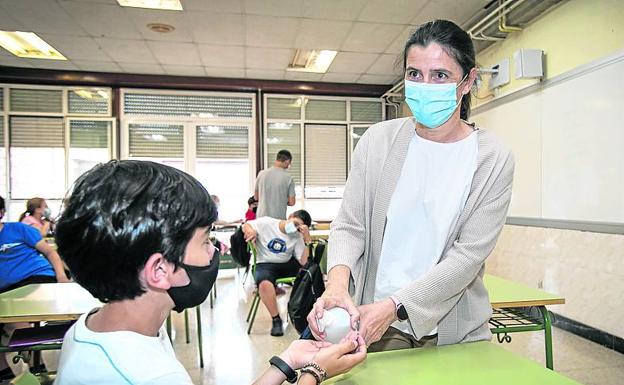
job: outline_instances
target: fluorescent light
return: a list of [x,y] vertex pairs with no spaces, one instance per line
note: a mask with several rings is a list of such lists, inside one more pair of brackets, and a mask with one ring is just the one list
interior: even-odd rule
[[57,60],[67,60],[61,53],[43,40],[33,32],[9,31],[0,31],[0,46],[1,46],[18,57]]
[[167,141],[167,139],[164,135],[158,134],[146,134],[148,135],[143,135],[144,138],[151,141],[155,141],[160,142]]
[[327,50],[297,50],[290,64],[287,68],[288,71],[308,72],[319,73],[326,73],[329,67],[337,54],[337,51]]
[[120,6],[130,7],[145,8],[153,9],[170,10],[175,10],[179,11],[183,10],[180,0],[117,0]]

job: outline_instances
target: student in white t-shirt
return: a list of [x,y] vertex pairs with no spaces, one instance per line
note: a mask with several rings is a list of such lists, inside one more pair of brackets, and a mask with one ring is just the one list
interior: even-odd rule
[[[163,324],[171,309],[179,311],[202,304],[218,276],[219,252],[210,241],[208,232],[217,216],[215,205],[205,188],[194,178],[172,167],[145,161],[112,161],[97,166],[80,177],[76,182],[57,226],[56,239],[58,250],[78,283],[105,304],[82,316],[68,331],[64,338],[56,385],[107,384],[188,385],[192,383],[187,371],[176,358]],[[362,337],[353,335],[338,345],[298,340],[272,360],[272,365],[254,383],[265,385],[280,384],[297,369],[314,371],[314,363],[327,372],[329,376],[344,372],[365,358],[366,350]],[[300,376],[299,384],[317,384],[313,373],[307,373]]]
[[304,210],[298,210],[290,215],[287,221],[268,217],[262,217],[246,223],[243,227],[246,241],[255,241],[257,252],[257,256],[255,272],[255,280],[262,301],[272,317],[271,336],[283,336],[282,322],[278,310],[275,289],[276,279],[295,276],[301,267],[306,264],[308,257],[308,250],[306,245],[312,241],[309,232],[312,220],[310,214]]

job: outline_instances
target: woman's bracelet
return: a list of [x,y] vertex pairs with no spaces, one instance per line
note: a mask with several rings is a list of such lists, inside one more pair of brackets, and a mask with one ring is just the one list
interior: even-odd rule
[[317,385],[321,383],[323,381],[327,379],[327,372],[321,368],[318,364],[311,362],[309,362],[302,367],[301,370],[302,373],[306,373],[310,374],[316,379]]

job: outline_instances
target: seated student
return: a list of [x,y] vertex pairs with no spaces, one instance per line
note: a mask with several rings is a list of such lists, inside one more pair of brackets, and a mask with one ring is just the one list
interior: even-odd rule
[[[217,216],[216,208],[207,191],[199,182],[187,174],[174,168],[152,162],[128,160],[112,161],[95,167],[81,176],[67,199],[57,227],[56,240],[60,252],[78,283],[106,304],[82,316],[68,331],[63,342],[56,385],[100,384],[163,384],[191,385],[189,374],[176,358],[163,324],[171,310],[179,311],[202,304],[218,276],[219,253],[209,240],[209,230]],[[279,357],[293,369],[301,368],[305,362],[313,362],[332,375],[346,371],[366,357],[362,338],[352,335],[341,344],[295,341]],[[271,366],[256,382],[263,385],[281,384],[286,376],[275,366]],[[300,377],[300,384],[316,384],[313,374],[307,374]]]
[[246,241],[255,241],[257,249],[255,279],[261,299],[273,319],[271,332],[271,336],[283,336],[283,331],[282,321],[279,315],[276,298],[275,284],[277,278],[296,276],[300,268],[307,263],[309,249],[305,246],[311,242],[309,227],[312,221],[309,213],[304,210],[298,210],[290,215],[287,221],[268,217],[262,217],[242,225]]
[[258,205],[258,202],[253,195],[248,200],[248,209],[246,213],[245,214],[245,222],[253,220],[257,219],[256,218],[256,213]]
[[[55,250],[43,240],[38,230],[23,223],[0,223],[0,293],[33,283],[68,282],[61,259]],[[12,378],[13,374],[8,366],[4,355],[0,353],[0,381]],[[5,216],[5,199],[0,196],[0,220]],[[7,325],[3,330],[9,337],[17,325]],[[0,335],[2,335],[2,327],[0,323]]]
[[29,199],[26,203],[26,211],[21,214],[18,221],[38,229],[42,237],[46,237],[52,228],[53,224],[51,220],[51,211],[46,202],[45,199],[36,197]]

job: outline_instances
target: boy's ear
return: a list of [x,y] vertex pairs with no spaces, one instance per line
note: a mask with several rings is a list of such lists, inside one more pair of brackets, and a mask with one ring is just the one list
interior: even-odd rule
[[171,287],[171,277],[174,268],[172,264],[165,260],[165,259],[161,253],[153,253],[148,259],[145,265],[142,273],[146,284],[149,287],[167,290]]

